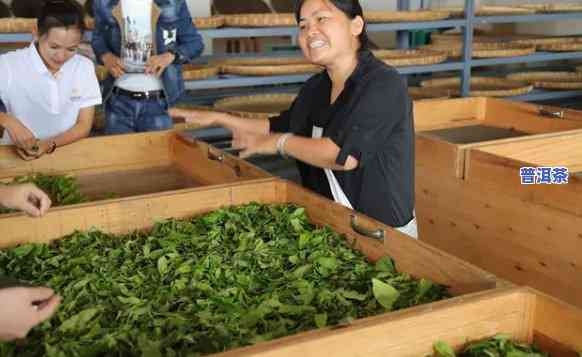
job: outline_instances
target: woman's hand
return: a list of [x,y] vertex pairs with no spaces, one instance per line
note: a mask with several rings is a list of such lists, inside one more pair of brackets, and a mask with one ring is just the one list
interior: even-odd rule
[[5,341],[26,337],[30,329],[47,319],[51,317],[56,310],[60,302],[60,297],[56,296],[52,289],[41,287],[28,288],[20,287],[0,289],[0,340]]
[[23,211],[29,215],[35,217],[43,216],[50,207],[52,203],[47,194],[34,185],[29,183],[30,184],[24,184],[12,186],[0,186],[0,205],[11,209],[15,209]]
[[238,149],[245,149],[240,152],[239,156],[244,159],[258,154],[263,155],[271,155],[277,153],[277,141],[282,134],[261,135],[242,131],[234,131],[233,136],[232,147]]
[[36,140],[34,144],[31,146],[23,148],[17,147],[16,150],[17,153],[23,160],[28,161],[34,160],[39,158],[46,154],[50,150],[51,142],[44,140]]
[[17,147],[24,148],[33,147],[37,140],[32,132],[17,119],[11,116],[7,116],[4,126],[10,137],[12,141]]
[[188,123],[190,123],[205,127],[219,124],[221,113],[211,111],[197,110],[186,109],[176,108],[169,108],[169,115],[173,118],[180,118],[184,119]]

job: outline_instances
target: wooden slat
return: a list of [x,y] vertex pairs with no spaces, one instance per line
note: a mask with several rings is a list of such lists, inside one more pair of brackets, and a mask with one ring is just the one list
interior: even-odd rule
[[421,306],[404,311],[357,321],[349,327],[335,330],[327,329],[306,333],[216,355],[222,357],[246,356],[267,357],[307,356],[311,357],[330,356],[338,357],[351,356],[382,357],[414,357],[431,355],[433,351],[433,344],[440,339],[457,349],[469,341],[490,337],[498,333],[506,333],[521,341],[527,342],[527,330],[529,326],[524,325],[524,316],[528,313],[525,301],[529,296],[528,292],[520,289],[505,291],[501,293],[480,294],[461,300],[453,300],[432,304],[430,309]]
[[57,149],[53,154],[45,155],[39,159],[31,161],[24,161],[17,156],[12,146],[0,146],[0,178],[5,178],[28,174],[32,172],[53,173],[73,173],[78,171],[89,170],[97,171],[101,168],[105,171],[111,171],[110,167],[116,168],[122,165],[150,164],[158,165],[162,162],[169,163],[169,140],[174,134],[170,131],[162,132],[86,138],[74,143]]
[[461,124],[465,125],[469,123],[475,123],[475,121],[480,121],[484,119],[485,107],[486,102],[484,98],[462,98],[458,99],[454,99],[427,101],[415,101],[413,107],[415,128],[417,132],[421,131],[437,129],[454,126]]
[[578,172],[582,171],[582,132],[574,132],[548,137],[541,138],[537,137],[530,140],[522,140],[504,144],[491,145],[479,148],[479,151],[488,153],[515,160],[526,162],[533,166],[563,166],[568,167],[570,172]]
[[582,128],[582,122],[575,120],[546,118],[540,115],[537,107],[526,103],[518,103],[501,99],[487,98],[486,110],[484,122],[489,125],[507,128],[512,128],[522,131],[534,134],[555,132],[560,131],[573,130]]
[[[173,137],[170,143],[172,160],[188,175],[205,184],[226,183],[244,180],[270,177],[271,175],[264,171],[245,161],[224,153],[220,150],[213,148],[204,142],[188,139],[183,136],[178,135]],[[222,156],[222,160],[218,160],[219,156]]]
[[[520,167],[526,167],[549,166],[555,166],[551,161],[545,164],[516,160],[509,157],[491,154],[485,149],[498,147],[492,146],[476,150],[472,150],[468,153],[465,170],[465,178],[471,186],[477,189],[488,189],[498,195],[506,195],[516,197],[524,201],[539,204],[537,209],[544,210],[555,209],[582,217],[582,204],[580,204],[580,198],[582,194],[582,178],[570,175],[568,184],[560,185],[522,185],[520,177]],[[516,151],[515,157],[521,157],[520,151]],[[544,145],[539,146],[543,151]],[[551,152],[551,147],[546,149]],[[558,152],[555,157],[560,157]],[[557,158],[554,162],[561,161]]]
[[[582,351],[582,319],[579,308],[564,303],[547,295],[539,294],[536,299],[535,312],[534,338],[539,342],[543,342],[550,347],[556,352],[551,356],[566,356],[578,357],[578,354],[572,354],[573,351]],[[549,342],[554,342],[551,346]]]
[[446,176],[462,178],[464,169],[465,157],[464,152],[460,146],[427,136],[423,133],[417,133],[415,137],[415,146],[416,164],[417,170],[420,168],[426,168],[427,172],[431,172],[433,177],[438,172]]

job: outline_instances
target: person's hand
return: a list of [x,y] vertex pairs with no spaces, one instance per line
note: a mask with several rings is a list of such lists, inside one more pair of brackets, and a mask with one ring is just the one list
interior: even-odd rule
[[37,159],[41,157],[49,151],[51,145],[50,141],[42,140],[36,140],[32,146],[24,147],[25,148],[17,147],[16,150],[17,153],[23,160],[28,161]]
[[244,159],[258,154],[266,155],[275,154],[277,153],[277,141],[282,134],[259,135],[241,131],[234,131],[233,136],[232,147],[238,149],[245,149],[239,153],[239,157]]
[[23,211],[29,215],[35,217],[43,216],[50,207],[52,203],[47,194],[34,185],[29,183],[30,184],[24,184],[12,186],[0,186],[0,204],[6,208],[15,209]]
[[28,148],[34,146],[37,140],[33,133],[17,119],[13,117],[9,116],[5,124],[5,128],[7,131],[12,141],[17,147],[24,148]]
[[197,110],[174,108],[169,108],[169,115],[173,118],[183,118],[186,122],[198,125],[202,127],[210,126],[214,125],[219,124],[219,118],[224,114],[211,111]]
[[60,302],[60,297],[54,294],[53,290],[45,287],[15,287],[11,288],[0,289],[0,340],[7,341],[20,338],[24,338],[32,328],[47,319],[51,317],[56,310]]
[[101,58],[103,63],[107,70],[114,78],[118,78],[125,74],[125,69],[123,65],[122,60],[117,56],[110,52],[105,54]]
[[167,52],[162,54],[158,55],[151,56],[145,66],[145,74],[153,75],[159,77],[163,72],[175,59],[175,55],[171,53]]

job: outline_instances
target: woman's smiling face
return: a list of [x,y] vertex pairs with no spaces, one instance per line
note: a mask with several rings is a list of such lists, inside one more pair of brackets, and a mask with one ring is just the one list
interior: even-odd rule
[[75,55],[82,38],[82,35],[79,29],[59,27],[50,29],[47,33],[38,37],[38,47],[40,55],[48,69],[54,73],[58,72],[64,64],[67,61]]
[[350,19],[330,2],[325,0],[306,0],[302,6],[300,12],[298,41],[304,55],[310,62],[324,66],[328,66],[334,63],[334,61],[346,55],[353,55],[357,50],[359,45],[358,36],[363,31],[363,21],[359,16],[354,19]]

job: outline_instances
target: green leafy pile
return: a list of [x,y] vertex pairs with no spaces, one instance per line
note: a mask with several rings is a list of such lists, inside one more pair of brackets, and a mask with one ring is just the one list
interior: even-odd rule
[[1,356],[197,356],[229,349],[325,326],[347,323],[354,319],[449,297],[445,287],[397,272],[393,260],[385,258],[373,264],[346,243],[345,239],[328,228],[317,228],[310,223],[303,209],[292,205],[249,205],[223,209],[189,220],[170,220],[158,223],[149,232],[138,232],[123,236],[114,236],[97,231],[79,232],[49,245],[23,245],[0,253],[0,275],[46,284],[56,290],[65,299],[54,318],[31,331],[25,345],[1,344]]
[[435,352],[434,357],[548,357],[548,354],[540,351],[534,346],[513,341],[510,336],[502,335],[498,335],[481,341],[471,343],[467,345],[457,355],[449,345],[441,341],[435,343],[434,348]]
[[[88,201],[86,197],[80,192],[78,183],[75,177],[60,175],[47,175],[38,173],[24,176],[15,177],[9,185],[14,185],[28,183],[32,183],[36,185],[50,197],[52,202],[52,206],[60,206],[80,203]],[[16,212],[16,210],[1,208],[0,206],[0,214]]]

